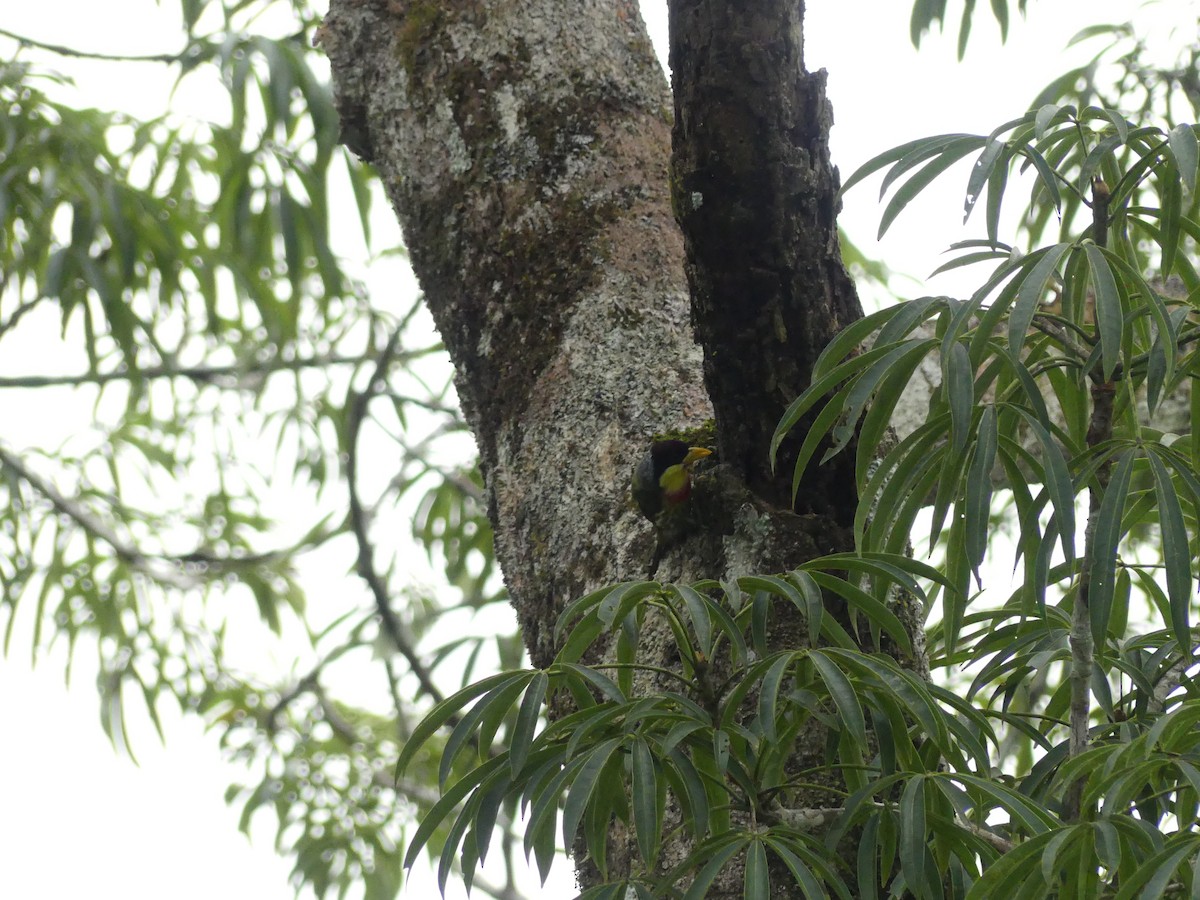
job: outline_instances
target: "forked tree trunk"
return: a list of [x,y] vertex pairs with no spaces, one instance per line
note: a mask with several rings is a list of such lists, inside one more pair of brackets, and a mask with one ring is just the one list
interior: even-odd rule
[[[778,474],[767,463],[769,437],[786,405],[807,385],[812,361],[831,335],[861,314],[854,290],[840,262],[835,223],[837,180],[826,153],[830,114],[820,74],[802,68],[802,5],[793,0],[672,0],[671,58],[676,80],[674,105],[634,2],[611,0],[334,0],[319,38],[331,61],[346,140],[377,167],[397,210],[426,299],[456,367],[458,392],[479,448],[500,561],[533,663],[545,667],[557,652],[551,626],[565,603],[603,584],[644,577],[654,544],[653,530],[629,502],[629,474],[653,433],[697,426],[715,415],[720,458],[736,490],[725,495],[711,531],[674,547],[657,576],[690,580],[782,571],[824,552],[848,549],[854,491],[848,467],[824,467],[804,485],[796,512],[788,510],[795,443],[785,444]],[[776,638],[799,641],[799,632],[781,622]],[[800,805],[829,806],[829,796],[794,799]],[[823,752],[816,735],[799,753]]]

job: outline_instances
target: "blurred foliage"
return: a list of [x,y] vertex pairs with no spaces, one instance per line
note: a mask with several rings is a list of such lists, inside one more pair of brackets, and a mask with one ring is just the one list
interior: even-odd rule
[[[130,719],[149,720],[163,735],[166,704],[204,716],[249,779],[227,794],[243,811],[243,829],[260,816],[275,820],[278,849],[294,858],[293,884],[324,896],[395,897],[401,883],[400,851],[407,822],[436,801],[433,772],[397,785],[392,773],[399,748],[437,683],[455,689],[480,668],[520,665],[521,651],[499,582],[470,447],[449,381],[450,368],[414,291],[371,297],[367,285],[401,272],[404,252],[373,172],[342,150],[324,60],[310,48],[318,14],[307,3],[183,1],[180,52],[124,59],[34,41],[9,41],[0,70],[0,248],[0,399],[19,421],[30,390],[55,409],[53,420],[8,429],[0,447],[0,618],[6,654],[67,646],[68,679],[80,653],[96,655],[103,724],[116,745],[134,754]],[[172,97],[203,96],[196,114],[181,101],[145,122],[119,109],[86,108],[79,86],[56,70],[92,57],[175,77]],[[355,575],[375,576],[376,593]]]
[[[944,28],[947,17],[948,0],[914,0],[910,23],[910,38],[915,48],[919,46],[924,36],[936,26],[940,30]],[[991,12],[999,27],[1002,41],[1007,38],[1013,7],[1018,14],[1025,16],[1028,0],[1017,0],[1013,5],[1007,0],[990,0]],[[976,11],[976,0],[964,0],[958,27],[957,51],[960,61],[965,55]]]

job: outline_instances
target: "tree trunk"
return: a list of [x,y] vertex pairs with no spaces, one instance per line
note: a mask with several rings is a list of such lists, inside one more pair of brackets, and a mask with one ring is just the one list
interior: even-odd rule
[[[826,152],[830,115],[822,75],[802,71],[802,7],[793,0],[671,0],[671,58],[676,80],[674,107],[635,4],[625,0],[334,0],[319,39],[331,59],[345,140],[377,166],[396,209],[426,298],[455,366],[460,400],[477,439],[501,564],[533,663],[545,667],[556,655],[553,622],[565,603],[603,584],[644,577],[656,535],[630,502],[629,475],[654,433],[692,428],[715,416],[722,487],[702,502],[708,529],[670,549],[657,576],[685,580],[785,571],[821,553],[850,549],[854,491],[849,463],[826,466],[806,479],[796,511],[790,509],[792,465],[798,443],[785,443],[777,472],[768,464],[769,439],[786,405],[807,386],[812,364],[829,337],[862,313],[840,260],[835,221],[837,179]],[[780,646],[805,646],[800,622],[782,622],[772,633]],[[801,741],[801,756],[824,753],[823,736]],[[793,805],[829,807],[830,795],[817,792]],[[674,171],[668,179],[674,121]]]

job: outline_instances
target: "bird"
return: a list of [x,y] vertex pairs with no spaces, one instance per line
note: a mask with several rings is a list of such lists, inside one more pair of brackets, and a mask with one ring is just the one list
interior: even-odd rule
[[653,442],[645,456],[636,465],[632,478],[632,495],[639,509],[646,518],[654,523],[665,510],[673,508],[686,501],[691,493],[693,468],[698,461],[711,455],[712,451],[702,447],[691,446],[680,440],[663,440]]

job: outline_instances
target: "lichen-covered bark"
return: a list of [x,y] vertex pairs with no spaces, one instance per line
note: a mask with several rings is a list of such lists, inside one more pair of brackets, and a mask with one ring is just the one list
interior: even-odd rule
[[[786,407],[808,384],[812,364],[831,336],[862,315],[855,289],[842,264],[836,226],[837,175],[829,159],[828,136],[833,116],[825,95],[825,72],[807,73],[803,67],[803,2],[771,0],[670,0],[670,54],[675,107],[672,195],[685,239],[698,338],[705,349],[705,380],[716,414],[721,458],[736,469],[755,493],[783,509],[790,505],[792,465],[804,433],[802,426],[781,449],[778,471],[771,471],[767,453],[772,433]],[[843,521],[852,516],[854,492],[847,489],[849,455],[823,467],[810,466],[797,500],[797,511],[831,514]]]
[[691,328],[680,238],[669,208],[667,177],[671,112],[666,85],[633,2],[534,0],[334,0],[319,39],[331,59],[342,122],[378,169],[397,210],[426,299],[456,367],[458,393],[479,447],[500,559],[534,664],[546,665],[555,653],[550,629],[562,604],[599,584],[643,575],[653,538],[628,501],[628,476],[653,432],[698,423],[711,416]]
[[[662,558],[657,578],[687,581],[786,570],[818,555],[849,548],[853,488],[846,469],[825,466],[797,511],[790,508],[790,465],[785,455],[778,477],[767,466],[768,440],[785,406],[806,386],[812,361],[830,336],[861,313],[841,264],[834,223],[836,179],[826,151],[830,117],[821,77],[801,73],[801,12],[792,0],[672,1],[677,116],[675,174],[670,182],[671,102],[633,3],[626,0],[334,0],[319,39],[331,58],[345,139],[375,163],[395,205],[426,297],[456,367],[459,395],[478,442],[502,566],[534,665],[545,666],[554,656],[553,624],[564,603],[601,584],[644,577],[655,541],[629,500],[629,474],[653,433],[695,427],[716,413],[721,463],[698,480],[690,505],[699,525]],[[642,662],[670,667],[679,663],[670,630],[648,623],[639,646]],[[636,849],[618,825],[611,834],[610,870],[632,871]],[[800,741],[796,765],[807,769],[823,760],[825,735],[815,730]],[[807,639],[800,621],[771,622],[777,646],[803,646]],[[834,795],[818,790],[794,805],[830,806]],[[675,836],[662,855],[666,866],[689,849]],[[711,896],[741,893],[731,881]],[[703,358],[693,336],[692,317],[705,347]],[[687,232],[687,277],[684,244],[674,214]]]

